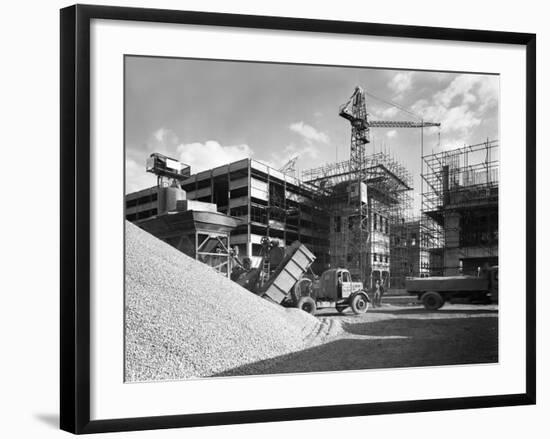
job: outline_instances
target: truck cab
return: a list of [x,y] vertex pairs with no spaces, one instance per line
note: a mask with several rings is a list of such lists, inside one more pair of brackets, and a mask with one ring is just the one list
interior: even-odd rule
[[366,292],[364,291],[362,282],[356,282],[352,281],[350,273],[347,269],[339,268],[325,270],[319,278],[315,278],[313,281],[305,279],[298,283],[299,286],[304,286],[310,299],[314,302],[316,308],[326,308],[335,307],[337,311],[343,312],[350,307],[355,314],[361,314],[367,311],[370,301]]
[[350,273],[347,269],[339,268],[335,268],[333,269],[329,269],[323,272],[318,281],[318,286],[315,290],[315,295],[318,300],[332,300],[332,301],[349,298],[354,292],[364,289],[362,282],[353,282]]

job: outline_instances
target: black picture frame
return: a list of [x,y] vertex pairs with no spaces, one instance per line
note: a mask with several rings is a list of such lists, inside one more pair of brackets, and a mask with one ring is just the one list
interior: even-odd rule
[[[379,414],[431,411],[536,404],[536,390],[536,191],[536,38],[535,34],[321,20],[121,7],[74,5],[61,10],[60,31],[61,138],[60,153],[61,185],[61,217],[60,360],[60,428],[76,434],[136,430],[311,419],[318,418],[359,416]],[[216,413],[189,414],[121,419],[90,420],[90,170],[90,23],[91,19],[124,20],[311,32],[316,32],[470,42],[499,43],[526,46],[526,157],[527,161],[526,228],[526,366],[526,393],[489,396],[308,407]]]

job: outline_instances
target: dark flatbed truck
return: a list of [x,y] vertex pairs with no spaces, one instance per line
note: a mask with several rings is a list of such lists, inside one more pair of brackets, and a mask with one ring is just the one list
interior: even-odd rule
[[440,308],[448,301],[467,301],[473,303],[494,303],[498,302],[498,267],[494,266],[480,272],[479,276],[471,276],[465,275],[437,277],[415,278],[407,278],[405,281],[405,288],[408,293],[412,295],[416,295],[427,310],[436,310]]

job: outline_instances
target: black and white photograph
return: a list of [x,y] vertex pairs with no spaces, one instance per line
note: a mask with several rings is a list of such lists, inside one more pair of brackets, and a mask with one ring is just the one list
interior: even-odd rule
[[107,438],[202,439],[361,438],[454,439],[543,437],[548,425],[550,381],[543,376],[548,368],[550,329],[544,306],[550,279],[543,274],[550,263],[549,153],[548,148],[550,29],[544,3],[527,0],[519,4],[470,0],[448,5],[436,0],[310,2],[291,0],[92,0],[86,3],[30,1],[5,3],[1,29],[6,66],[2,71],[4,144],[2,238],[2,437],[53,439],[80,434]]
[[494,72],[458,72],[147,56],[124,55],[124,277],[124,379],[127,383],[275,374],[291,374],[499,363],[498,267],[499,263],[499,147],[500,75]]

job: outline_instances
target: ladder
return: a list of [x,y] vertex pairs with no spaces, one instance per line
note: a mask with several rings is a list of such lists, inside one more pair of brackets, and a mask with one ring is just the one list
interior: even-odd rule
[[266,283],[270,276],[271,268],[269,253],[270,247],[270,241],[264,237],[262,240],[262,262],[260,275],[259,279],[259,283],[260,289]]

